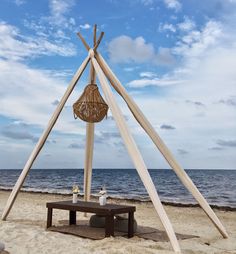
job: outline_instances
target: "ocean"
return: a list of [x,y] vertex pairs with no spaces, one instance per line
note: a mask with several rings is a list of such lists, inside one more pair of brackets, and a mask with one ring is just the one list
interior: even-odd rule
[[[140,201],[149,201],[150,199],[135,169],[93,169],[92,184],[92,195],[97,196],[101,187],[105,186],[107,191],[108,197],[122,199],[128,199]],[[186,171],[200,191],[210,204],[219,207],[223,207],[236,208],[236,170],[187,170]],[[83,169],[31,169],[31,170],[21,190],[32,192],[67,194],[71,194],[73,184],[78,184],[83,195]],[[171,204],[194,205],[196,202],[190,193],[186,189],[172,170],[166,169],[148,169],[162,201]],[[5,190],[10,190],[14,185],[17,179],[20,174],[21,170],[10,170],[0,169],[0,189]]]

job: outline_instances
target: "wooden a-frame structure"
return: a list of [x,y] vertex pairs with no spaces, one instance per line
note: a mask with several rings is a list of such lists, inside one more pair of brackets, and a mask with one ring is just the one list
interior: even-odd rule
[[[125,145],[137,171],[146,189],[157,212],[165,230],[169,238],[171,244],[175,252],[180,252],[180,247],[174,231],[169,219],[163,207],[155,187],[139,150],[134,140],[113,94],[110,84],[124,100],[137,121],[149,136],[186,188],[191,192],[193,196],[216,227],[225,239],[229,237],[224,227],[205,199],[184,170],[178,163],[160,137],[136,104],[127,92],[101,55],[97,50],[97,48],[104,34],[102,31],[97,41],[96,36],[96,24],[94,27],[94,47],[91,49],[80,33],[78,34],[88,52],[87,56],[73,77],[65,93],[60,102],[57,106],[46,128],[42,134],[38,142],[32,152],[13,189],[8,199],[2,215],[2,220],[6,220],[9,213],[31,167],[47,139],[61,112],[68,98],[76,85],[89,62],[91,62],[90,75],[90,82],[92,85],[95,81],[95,74],[97,75],[107,103],[111,111]],[[90,198],[92,170],[93,147],[94,139],[94,123],[87,122],[86,129],[86,149],[84,171],[84,198],[87,202]]]

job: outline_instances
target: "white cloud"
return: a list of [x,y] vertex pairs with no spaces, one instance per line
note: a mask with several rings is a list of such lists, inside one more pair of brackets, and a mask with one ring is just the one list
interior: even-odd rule
[[186,35],[182,37],[181,41],[178,42],[176,47],[172,49],[174,53],[179,55],[191,57],[196,57],[206,53],[207,52],[206,50],[213,46],[216,46],[220,38],[224,37],[223,31],[220,23],[215,21],[208,21],[202,30],[193,30],[191,31]]
[[3,136],[14,140],[29,140],[33,142],[36,142],[38,138],[30,132],[29,126],[23,123],[19,122],[13,122],[13,123],[8,125],[3,128],[2,132]]
[[172,64],[174,60],[170,50],[167,48],[159,48],[159,52],[155,52],[154,46],[150,43],[146,43],[145,39],[142,37],[138,37],[134,39],[128,36],[123,35],[113,39],[108,45],[108,49],[110,60],[115,63],[121,63],[119,62],[130,63],[128,62],[144,63],[148,61],[158,65],[167,65]]
[[159,31],[163,32],[161,31],[167,31],[176,32],[176,28],[173,24],[165,23],[164,24],[160,24],[159,27]]
[[21,60],[27,57],[34,57],[42,55],[52,55],[71,56],[76,54],[76,51],[73,45],[69,43],[69,44],[65,45],[61,43],[56,44],[42,37],[34,37],[24,36],[20,34],[19,30],[15,27],[3,22],[0,22],[0,57],[4,59],[17,60]]
[[236,96],[230,96],[229,98],[225,99],[221,99],[217,102],[228,106],[232,106],[235,107],[236,105]]
[[83,29],[90,29],[91,27],[91,25],[87,23],[83,24],[85,25],[80,25],[80,28]]
[[235,57],[236,53],[235,36],[229,35],[230,31],[225,25],[224,29],[222,23],[213,21],[209,21],[199,30],[191,30],[178,41],[172,51],[181,58],[182,65],[181,63],[177,68],[167,75],[169,79],[180,80],[189,80],[181,86],[174,86],[170,92],[174,97],[177,96],[185,101],[198,101],[206,105],[210,103],[215,103],[221,101],[225,98],[231,98],[236,93],[235,86],[236,75],[233,67],[236,66]]
[[184,21],[182,23],[178,23],[177,25],[179,29],[183,31],[187,31],[191,30],[195,28],[195,22],[188,17],[186,16],[184,16]]
[[116,63],[121,62],[128,62],[132,61],[141,63],[146,61],[153,57],[155,51],[153,45],[151,44],[147,44],[144,38],[142,37],[138,37],[134,39],[128,36],[123,35],[113,39],[109,44],[108,46],[108,50],[110,57],[111,61]]
[[127,82],[127,86],[134,88],[141,88],[149,86],[158,86],[160,87],[165,86],[169,86],[173,85],[182,84],[187,81],[179,80],[177,80],[165,78],[160,79],[156,78],[142,78],[144,79],[139,79],[131,81],[128,84]]
[[27,2],[24,0],[16,0],[14,1],[17,6],[19,6],[25,4]]
[[140,75],[140,77],[152,78],[157,76],[156,73],[150,72],[142,72],[138,75]]
[[70,40],[70,37],[65,34],[65,31],[64,31],[60,29],[59,29],[55,31],[54,35],[56,38],[60,38],[62,40]]
[[143,5],[148,6],[152,5],[154,2],[154,0],[140,0]]
[[126,67],[125,66],[124,71],[128,72],[132,72],[136,69],[138,68],[134,67]]
[[[214,103],[217,101],[221,101],[225,98],[231,98],[236,92],[236,75],[234,66],[236,66],[236,47],[229,48],[224,46],[224,44],[221,44],[211,48],[206,48],[204,53],[201,50],[201,54],[197,54],[193,56],[185,55],[184,60],[184,65],[190,67],[191,71],[187,75],[189,81],[187,86],[180,87],[172,91],[172,92],[176,94],[180,94],[188,99],[195,101],[203,101],[204,104],[210,103]],[[181,74],[178,76],[181,78],[187,74]],[[216,104],[214,108],[219,108]]]
[[2,84],[0,88],[1,100],[1,114],[13,118],[22,120],[23,122],[44,125],[45,121],[48,117],[47,109],[52,108],[48,111],[52,111],[53,106],[50,104],[56,99],[61,97],[63,89],[63,83],[59,80],[50,78],[42,72],[30,68],[23,64],[9,61],[0,60],[0,79]]
[[74,20],[69,19],[69,21],[65,16],[75,4],[75,1],[73,0],[50,0],[49,2],[49,6],[51,14],[51,15],[49,18],[50,21],[55,25],[59,26],[63,25],[63,27],[69,25],[69,23],[74,23]]
[[174,9],[176,12],[180,10],[182,7],[181,3],[177,0],[164,0],[164,2],[167,8],[172,9]]
[[154,64],[158,65],[162,65],[166,66],[171,65],[175,63],[175,59],[170,48],[159,47],[158,52],[153,58],[153,60],[152,58]]
[[74,18],[70,16],[70,12],[72,8],[75,4],[75,0],[49,0],[49,8],[50,14],[47,16],[39,16],[39,18],[35,19],[32,17],[29,19],[23,19],[23,23],[25,27],[34,31],[36,35],[41,37],[55,39],[59,42],[64,42],[64,44],[68,43],[71,39],[71,33],[77,32],[78,28],[76,22]]
[[195,22],[188,17],[186,16],[184,16],[184,18],[183,22],[179,23],[175,25],[170,23],[161,23],[159,26],[159,31],[161,32],[165,31],[169,31],[174,33],[178,30],[185,32],[187,32],[194,29],[196,25],[195,26]]

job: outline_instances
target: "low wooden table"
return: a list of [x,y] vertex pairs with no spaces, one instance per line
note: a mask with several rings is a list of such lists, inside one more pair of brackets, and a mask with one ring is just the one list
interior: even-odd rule
[[76,225],[76,213],[77,211],[89,213],[94,213],[98,215],[101,215],[105,217],[105,237],[114,236],[114,216],[118,214],[128,213],[128,236],[129,238],[133,237],[134,233],[133,227],[134,223],[134,213],[136,210],[136,206],[131,206],[112,204],[107,204],[101,207],[100,204],[95,202],[91,202],[79,201],[76,203],[72,203],[72,201],[61,201],[57,202],[50,202],[45,204],[48,209],[47,218],[47,228],[52,227],[52,219],[53,209],[69,210],[69,225]]

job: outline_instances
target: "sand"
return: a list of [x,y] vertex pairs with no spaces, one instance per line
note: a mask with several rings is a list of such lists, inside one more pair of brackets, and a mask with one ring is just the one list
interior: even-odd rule
[[[174,253],[169,242],[155,242],[150,240],[146,240],[136,237],[129,239],[122,237],[112,237],[101,240],[91,240],[78,237],[45,230],[47,210],[45,204],[50,201],[68,200],[68,196],[47,194],[29,193],[23,192],[19,194],[14,206],[6,221],[0,221],[0,241],[4,242],[6,247],[5,250],[12,254],[32,254],[36,253],[45,254],[63,254],[67,253],[74,254],[92,253],[101,254],[105,253],[114,254],[128,253],[143,254],[155,253],[166,254]],[[230,237],[229,239],[223,239],[222,237],[202,210],[197,207],[178,207],[166,205],[165,208],[176,232],[184,234],[196,235],[200,237],[179,241],[183,254],[202,254],[206,253],[211,254],[217,253],[226,254],[236,253],[236,211],[225,211],[214,209],[217,215],[224,225]],[[157,214],[150,202],[134,203],[137,209],[135,216],[139,225],[155,227],[159,229],[163,229]],[[68,211],[55,210],[53,217],[54,223],[68,218]],[[6,191],[0,191],[0,214],[2,214],[3,209],[10,193]],[[79,213],[79,219],[84,219],[83,214]],[[111,202],[122,202],[113,199]],[[125,204],[129,201],[121,201]]]

